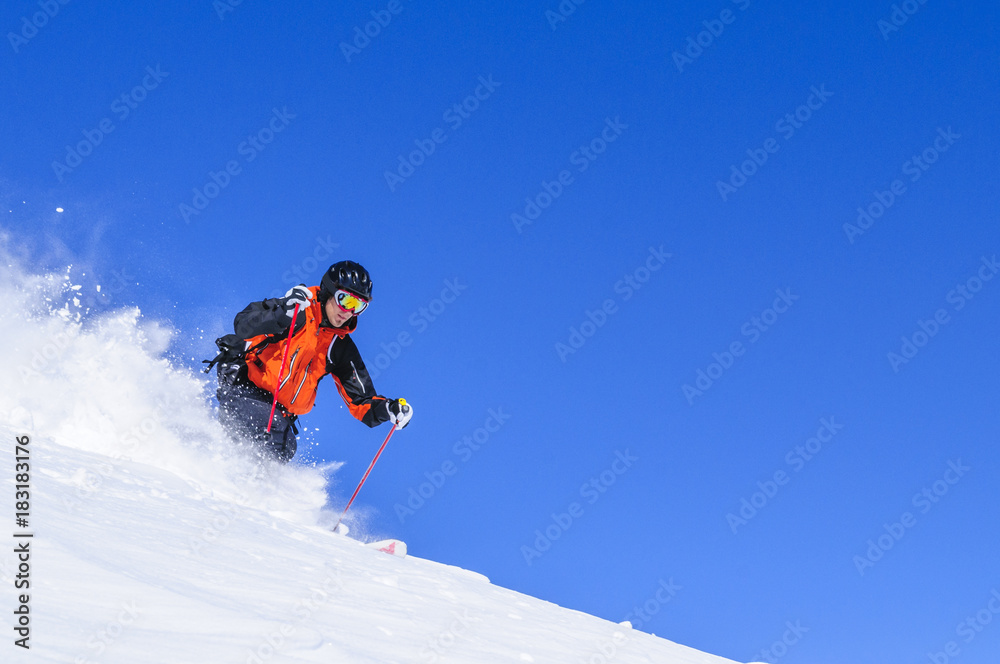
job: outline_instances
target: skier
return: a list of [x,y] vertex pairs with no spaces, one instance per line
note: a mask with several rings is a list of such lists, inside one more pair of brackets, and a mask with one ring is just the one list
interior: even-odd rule
[[[329,373],[354,417],[371,427],[389,421],[398,429],[404,428],[412,416],[413,408],[402,399],[388,399],[377,394],[357,348],[350,336],[357,326],[358,317],[371,302],[372,284],[369,273],[359,263],[343,261],[331,265],[318,287],[294,286],[282,297],[252,303],[237,315],[234,322],[235,333],[216,339],[220,354],[208,363],[207,373],[216,363],[219,383],[217,394],[220,407],[220,421],[231,434],[255,441],[264,453],[286,464],[296,453],[296,417],[310,411],[314,404],[318,382]],[[289,346],[286,364],[278,385],[279,374],[296,304],[299,308]],[[268,433],[268,423],[276,386],[278,390],[277,407]]]

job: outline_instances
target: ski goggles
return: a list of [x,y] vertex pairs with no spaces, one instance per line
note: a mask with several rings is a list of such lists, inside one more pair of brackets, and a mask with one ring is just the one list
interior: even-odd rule
[[357,315],[365,310],[369,302],[350,292],[342,289],[339,289],[334,292],[333,297],[335,302],[340,309],[345,312]]

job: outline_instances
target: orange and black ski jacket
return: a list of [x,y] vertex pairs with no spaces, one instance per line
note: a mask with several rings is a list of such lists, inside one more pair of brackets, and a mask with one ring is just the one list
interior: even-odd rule
[[236,316],[234,326],[236,335],[245,341],[245,360],[249,381],[272,394],[277,390],[279,404],[289,413],[299,415],[309,412],[314,405],[319,381],[328,374],[332,376],[341,395],[354,417],[371,427],[389,420],[386,398],[377,394],[358,349],[349,335],[357,326],[357,316],[352,317],[342,328],[333,328],[326,318],[318,298],[319,287],[311,287],[314,298],[309,306],[299,312],[280,384],[278,378],[294,307],[287,304],[287,298],[276,298],[252,303]]

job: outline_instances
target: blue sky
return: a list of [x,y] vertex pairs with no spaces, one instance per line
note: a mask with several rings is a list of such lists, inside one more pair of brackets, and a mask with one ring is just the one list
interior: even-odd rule
[[[998,238],[998,11],[995,3],[696,3],[518,2],[497,4],[350,2],[326,6],[285,3],[41,3],[18,0],[4,7],[2,225],[41,267],[84,265],[105,290],[96,307],[135,304],[178,329],[177,358],[195,368],[245,304],[317,279],[333,260],[356,259],[372,271],[375,298],[354,336],[383,394],[414,403],[414,423],[394,439],[359,498],[373,531],[406,539],[414,554],[480,571],[501,585],[591,613],[740,661],[833,662],[925,661],[936,652],[966,664],[995,661],[1000,644],[990,593],[1000,589],[997,425]],[[345,459],[332,500],[342,505],[383,437],[352,420],[329,383],[322,387],[298,461]],[[411,514],[400,510],[421,488],[427,498]],[[980,630],[959,625],[979,612]]]

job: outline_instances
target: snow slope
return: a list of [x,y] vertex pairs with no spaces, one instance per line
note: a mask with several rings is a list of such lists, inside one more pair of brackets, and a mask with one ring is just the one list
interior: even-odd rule
[[[10,522],[0,557],[0,623],[5,642],[0,647],[0,662],[130,663],[359,662],[582,662],[720,664],[728,661],[619,625],[494,586],[482,575],[414,557],[398,559],[331,532],[325,491],[337,464],[259,467],[252,457],[226,440],[217,425],[202,382],[191,370],[165,359],[171,332],[128,309],[100,314],[86,311],[86,297],[67,275],[26,275],[9,259],[0,271],[0,333],[13,350],[0,365],[0,489]],[[31,651],[14,646],[17,560],[12,532],[33,532],[30,548]],[[31,500],[28,529],[14,527],[14,437],[30,434]]]

